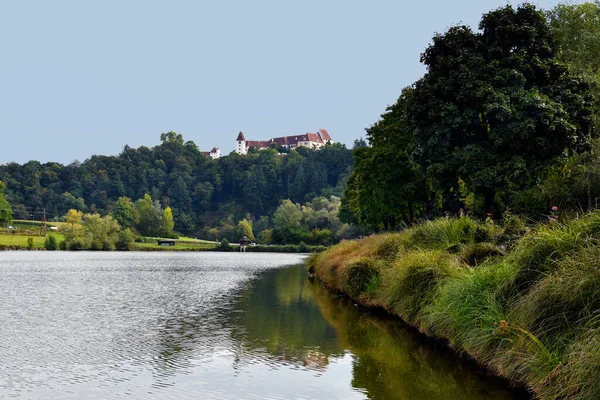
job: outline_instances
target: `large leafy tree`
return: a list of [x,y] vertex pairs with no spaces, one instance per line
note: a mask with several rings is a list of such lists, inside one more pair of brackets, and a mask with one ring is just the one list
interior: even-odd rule
[[0,227],[10,223],[12,220],[13,215],[12,214],[12,209],[10,203],[6,199],[4,195],[4,191],[6,186],[0,179]]
[[422,56],[421,60],[427,67],[427,74],[415,84],[410,110],[415,131],[416,154],[439,189],[453,187],[460,178],[475,194],[484,197],[485,212],[491,214],[496,194],[510,182],[526,183],[538,177],[546,167],[565,154],[565,150],[583,148],[588,145],[593,132],[592,102],[586,81],[571,74],[567,68],[556,59],[552,35],[544,15],[532,5],[524,4],[517,9],[507,6],[484,15],[479,26],[481,32],[474,32],[466,26],[451,27],[446,33],[435,36],[432,44]]
[[424,211],[430,217],[433,196],[422,170],[411,158],[411,153],[414,146],[414,137],[407,109],[413,90],[407,87],[393,106],[388,107],[382,118],[367,130],[367,136],[371,146],[357,146],[354,151],[355,168],[348,181],[341,216],[345,222],[356,222],[371,229],[393,229],[402,221],[409,225],[413,223],[415,215]]

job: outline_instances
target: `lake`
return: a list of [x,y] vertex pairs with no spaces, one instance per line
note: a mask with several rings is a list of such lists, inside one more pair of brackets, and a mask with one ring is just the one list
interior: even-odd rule
[[307,278],[302,255],[265,253],[113,252],[0,252],[0,398],[67,399],[123,398],[132,399],[427,399],[507,399],[528,398],[522,391],[510,389],[506,381],[491,376],[470,362],[458,357],[442,345],[419,334],[394,318],[358,307],[345,298],[335,296]]

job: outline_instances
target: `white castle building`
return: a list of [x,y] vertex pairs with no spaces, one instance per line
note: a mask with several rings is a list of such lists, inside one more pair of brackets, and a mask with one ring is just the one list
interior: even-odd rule
[[334,143],[328,132],[324,129],[320,129],[315,133],[308,133],[292,136],[276,137],[265,141],[255,140],[246,140],[243,133],[239,132],[236,142],[236,152],[239,154],[247,154],[250,148],[263,149],[268,148],[273,144],[290,149],[291,149],[301,146],[317,149],[329,143]]
[[213,147],[213,149],[209,152],[201,152],[203,156],[209,157],[212,159],[216,159],[221,157],[221,152],[219,148]]

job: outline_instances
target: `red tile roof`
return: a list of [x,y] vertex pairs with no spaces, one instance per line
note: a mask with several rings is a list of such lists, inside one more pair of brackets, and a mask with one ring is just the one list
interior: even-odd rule
[[[317,133],[309,133],[290,136],[286,136],[273,138],[267,141],[246,141],[246,147],[264,148],[269,147],[270,144],[274,143],[280,146],[297,146],[301,142],[313,142],[325,144],[329,141],[332,141],[331,137],[327,131],[321,128]],[[245,140],[243,134],[240,132],[237,140]]]
[[328,141],[332,141],[332,139],[327,130],[323,129],[319,129],[318,133],[321,137],[324,143],[325,143]]
[[269,147],[270,143],[270,141],[259,141],[249,140],[251,141],[246,141],[246,147],[248,148],[252,147],[259,148],[264,148]]

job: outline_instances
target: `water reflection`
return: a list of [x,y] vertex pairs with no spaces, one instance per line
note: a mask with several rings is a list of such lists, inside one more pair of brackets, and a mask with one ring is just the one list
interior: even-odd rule
[[269,354],[271,363],[291,363],[302,367],[321,371],[326,369],[331,360],[342,357],[349,352],[353,355],[351,386],[371,399],[509,399],[529,397],[525,392],[508,388],[507,382],[490,376],[472,364],[457,357],[443,346],[425,338],[396,319],[358,307],[344,298],[335,296],[315,283],[310,282],[302,268],[290,268],[282,270],[267,271],[248,289],[244,291],[235,308],[243,312],[232,316],[232,336],[243,345],[243,354],[249,355],[254,352],[264,350]]
[[396,320],[371,313],[331,294],[309,281],[297,255],[253,254],[165,254],[0,252],[0,322],[0,398],[152,398],[269,399],[290,398],[309,399],[356,398],[389,399],[507,399],[516,397],[519,393],[507,390],[505,382],[487,376],[434,343],[429,343]]

